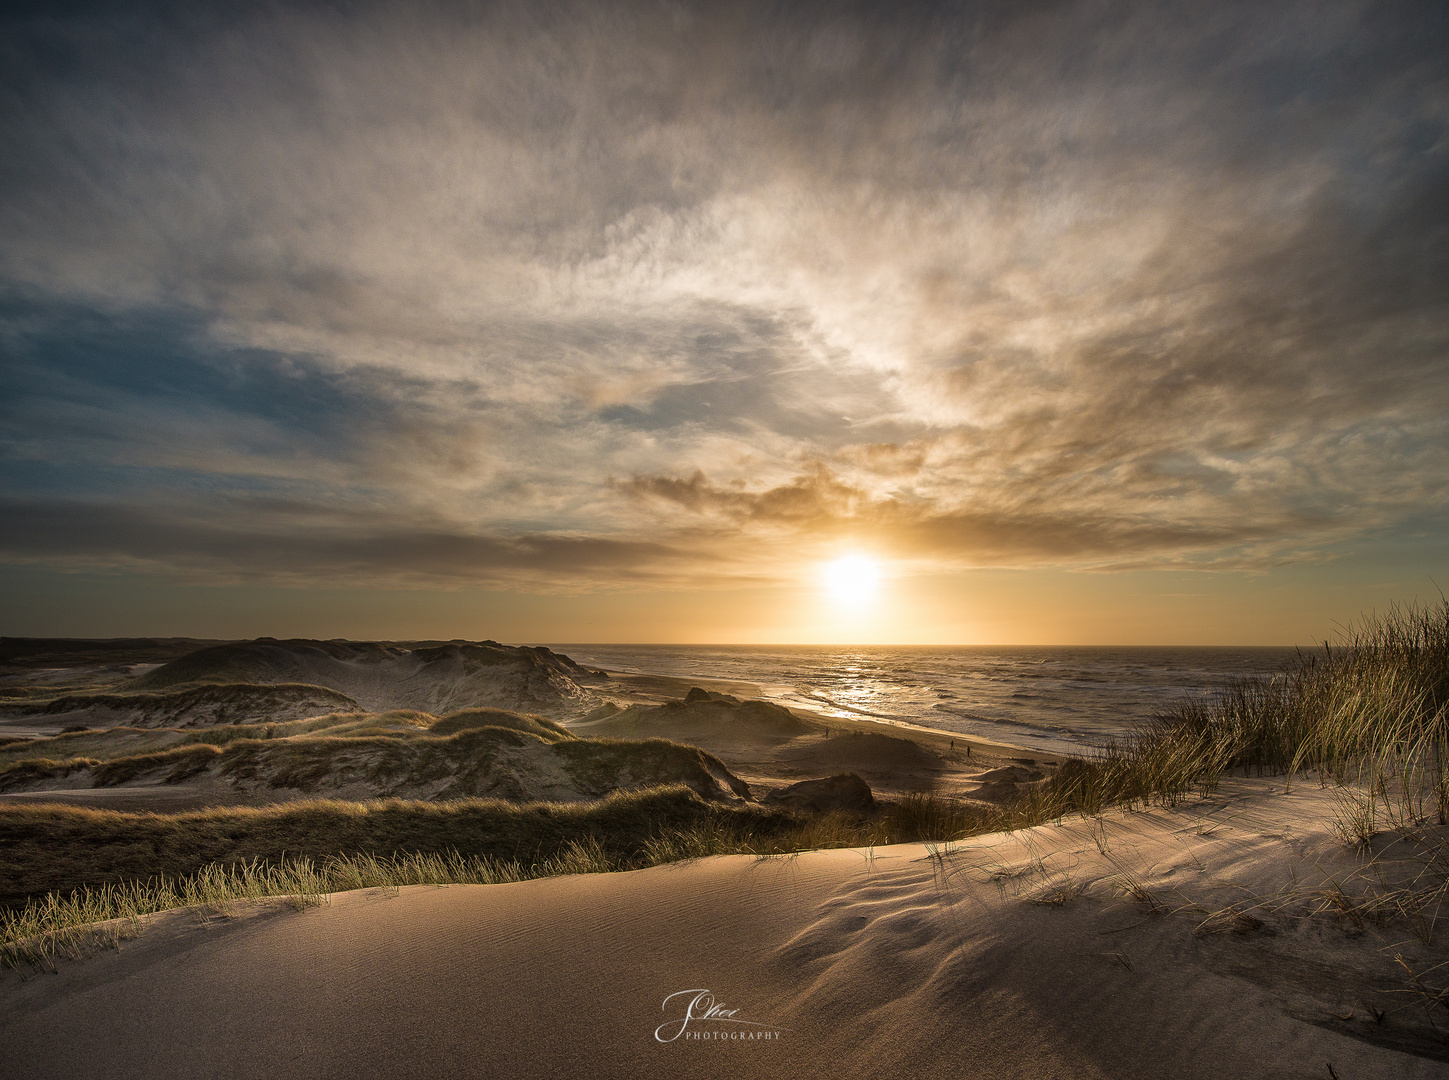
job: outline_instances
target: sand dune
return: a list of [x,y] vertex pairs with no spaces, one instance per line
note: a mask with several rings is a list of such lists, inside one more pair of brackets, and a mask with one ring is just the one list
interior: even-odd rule
[[167,662],[202,648],[223,643],[217,640],[179,638],[101,639],[57,639],[0,637],[0,693],[12,693],[16,687],[49,687],[61,690],[113,684],[119,680],[144,674]]
[[[737,775],[765,791],[805,779],[817,779],[844,772],[859,774],[875,791],[893,797],[909,793],[937,791],[953,796],[1000,803],[1016,797],[1018,778],[1039,778],[1055,765],[1047,760],[1026,769],[1010,764],[1022,750],[948,732],[796,712],[770,702],[738,699],[732,695],[693,687],[679,699],[656,704],[634,703],[623,709],[607,704],[566,725],[574,734],[626,738],[660,737],[699,746],[720,758]],[[981,775],[995,766],[995,775]]]
[[[336,721],[335,725],[284,737],[247,728],[242,738],[220,744],[190,741],[179,731],[144,733],[133,728],[78,734],[0,752],[0,793],[94,789],[182,789],[212,803],[274,801],[303,797],[358,799],[389,798],[441,800],[490,796],[518,801],[572,801],[596,799],[613,791],[683,783],[708,800],[747,799],[750,789],[717,758],[697,748],[659,740],[627,741],[579,739],[545,718],[488,709],[461,711],[438,720],[422,713],[354,714],[318,718],[299,727]],[[56,760],[43,755],[45,744],[62,743],[96,752],[123,747],[133,752],[104,759],[76,756]]]
[[68,694],[17,711],[68,726],[159,728],[203,727],[256,722],[285,722],[342,710],[358,710],[358,703],[346,695],[317,685],[295,684],[260,685],[244,683],[224,683],[185,687],[162,692]]
[[438,713],[480,705],[557,715],[582,711],[594,702],[578,681],[598,677],[569,659],[544,648],[506,646],[490,641],[479,643],[457,642],[412,648],[382,643],[261,639],[200,649],[134,680],[127,689],[142,691],[202,683],[304,683],[346,694],[366,710],[415,709]]
[[[921,845],[823,852],[766,861],[730,856],[622,874],[545,879],[514,884],[340,894],[326,907],[299,912],[270,909],[200,923],[194,914],[168,913],[120,951],[62,965],[59,975],[0,978],[0,1076],[31,1079],[85,1075],[121,1077],[683,1077],[1300,1078],[1439,1077],[1449,1074],[1449,1048],[1411,1000],[1382,937],[1395,940],[1411,965],[1442,960],[1397,927],[1361,932],[1328,916],[1304,917],[1328,877],[1351,882],[1356,859],[1330,835],[1331,799],[1319,790],[1284,796],[1266,782],[1236,782],[1228,795],[1186,806],[974,838],[935,852]],[[1273,896],[1281,910],[1212,920],[1205,912]],[[728,1014],[686,1021],[685,1006],[707,990]]]
[[[13,682],[0,701],[1,798],[30,800],[46,790],[69,802],[113,804],[118,789],[156,792],[155,809],[292,798],[305,794],[361,799],[391,796],[431,799],[459,794],[493,794],[511,798],[581,798],[595,789],[565,782],[554,758],[535,748],[479,769],[454,760],[424,779],[416,762],[397,764],[395,748],[332,742],[338,761],[309,760],[305,768],[273,767],[286,750],[187,750],[183,744],[318,735],[317,728],[353,718],[328,736],[411,736],[443,715],[452,717],[431,734],[453,734],[463,726],[506,725],[550,740],[537,722],[563,721],[578,737],[635,740],[663,739],[702,748],[708,776],[651,766],[618,778],[623,785],[685,781],[710,798],[728,797],[740,780],[764,791],[844,772],[855,772],[885,797],[936,790],[991,799],[1009,797],[1015,789],[970,784],[971,774],[1016,751],[975,740],[975,760],[956,750],[952,734],[859,721],[819,717],[674,679],[606,676],[547,649],[498,645],[494,642],[396,643],[256,639],[248,642],[210,643],[186,653],[184,641],[89,643],[68,651],[51,643],[13,644],[16,677],[52,671],[35,665],[76,660],[78,676]],[[118,764],[116,757],[162,753],[166,759]],[[81,727],[112,729],[117,739],[74,733]],[[102,667],[113,674],[103,686],[86,683]],[[247,755],[264,761],[264,768],[233,768]],[[147,806],[142,794],[124,796],[130,806]],[[138,739],[136,729],[155,730],[155,738]],[[299,748],[316,760],[320,747]],[[135,665],[153,655],[164,663]]]
[[929,749],[908,739],[882,734],[857,733],[832,737],[820,742],[793,745],[781,751],[780,760],[795,764],[807,764],[813,768],[856,771],[862,774],[941,770],[948,767],[947,762]]
[[[547,649],[461,642],[407,646],[389,643],[262,639],[209,645],[153,665],[95,664],[106,657],[99,643],[77,655],[89,665],[68,670],[9,664],[0,709],[4,730],[26,735],[50,735],[73,727],[201,727],[231,724],[278,723],[340,711],[381,712],[408,708],[438,715],[468,708],[489,707],[561,717],[579,716],[598,704],[598,698],[582,684],[607,682],[607,678]],[[115,654],[130,659],[147,656],[145,650],[120,643]],[[53,657],[42,651],[38,659],[65,659],[64,651]]]
[[695,687],[681,700],[668,701],[658,705],[634,705],[618,711],[602,711],[569,725],[578,734],[627,738],[657,737],[686,742],[712,750],[746,747],[754,748],[787,741],[813,731],[813,727],[782,706],[759,700],[742,701],[736,697]]

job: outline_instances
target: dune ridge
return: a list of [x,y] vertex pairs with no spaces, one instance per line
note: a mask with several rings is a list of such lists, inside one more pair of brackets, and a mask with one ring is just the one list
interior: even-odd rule
[[[212,644],[175,656],[168,649],[157,652],[160,664],[96,664],[107,657],[102,643],[89,643],[75,655],[88,666],[65,669],[36,669],[24,663],[39,658],[65,660],[66,650],[40,648],[35,656],[13,642],[18,662],[5,668],[0,715],[44,721],[50,733],[69,726],[189,727],[292,720],[337,711],[378,712],[413,709],[438,715],[468,708],[496,708],[563,718],[581,715],[600,702],[588,685],[605,683],[608,678],[546,648],[502,645],[493,641],[416,644],[264,639]],[[115,654],[128,660],[145,659],[144,643],[119,643]]]
[[272,797],[393,798],[440,800],[479,797],[504,798],[520,802],[590,800],[615,791],[681,782],[708,799],[749,798],[749,786],[734,776],[722,762],[698,748],[661,740],[571,740],[560,744],[506,728],[467,730],[452,736],[404,741],[383,736],[322,736],[298,740],[241,740],[220,748],[203,743],[112,760],[23,761],[0,774],[0,790],[13,791],[177,784],[188,782],[206,794],[264,794]]
[[742,700],[735,696],[694,687],[682,698],[655,705],[635,704],[621,709],[608,706],[571,723],[571,730],[618,737],[660,737],[685,741],[712,749],[782,743],[801,735],[813,733],[817,727],[802,720],[785,707],[764,700]]
[[22,714],[61,718],[68,722],[85,721],[87,726],[174,727],[221,726],[255,721],[284,722],[344,710],[360,710],[359,704],[349,696],[321,686],[298,683],[259,685],[252,683],[210,683],[156,691],[69,694],[17,709]]
[[264,639],[209,647],[180,657],[132,681],[127,689],[140,691],[211,682],[275,684],[298,683],[320,686],[347,695],[369,712],[410,707],[436,713],[467,707],[488,706],[550,714],[577,711],[592,700],[579,681],[599,677],[566,657],[541,647],[508,646],[492,641],[474,643],[461,641],[413,648],[385,643]]

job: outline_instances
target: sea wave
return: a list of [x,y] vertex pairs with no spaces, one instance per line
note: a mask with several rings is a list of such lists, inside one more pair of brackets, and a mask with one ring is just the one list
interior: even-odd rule
[[989,738],[992,727],[1002,726],[1002,738],[1060,747],[1094,745],[1118,736],[1184,697],[1210,695],[1236,677],[1272,674],[1293,658],[1294,649],[1236,648],[1033,648],[682,646],[613,646],[546,643],[582,663],[610,670],[659,675],[726,679],[759,687],[758,695],[780,702],[900,723],[912,723]]

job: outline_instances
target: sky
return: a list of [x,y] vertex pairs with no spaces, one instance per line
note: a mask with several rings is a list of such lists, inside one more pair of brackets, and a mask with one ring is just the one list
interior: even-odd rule
[[[551,641],[1208,644],[1312,644],[1366,611],[1438,598],[1449,576],[1449,15],[1442,3],[710,3],[35,4],[0,15],[0,482],[0,634],[23,635],[313,636]],[[828,568],[849,557],[876,583],[854,591]]]

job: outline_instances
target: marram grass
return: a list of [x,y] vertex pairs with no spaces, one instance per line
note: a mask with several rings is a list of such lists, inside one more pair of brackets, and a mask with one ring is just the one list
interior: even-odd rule
[[[222,808],[184,814],[133,814],[51,806],[0,810],[0,825],[13,839],[5,859],[19,870],[40,860],[52,874],[57,850],[71,863],[61,872],[81,882],[129,856],[139,868],[161,851],[212,851],[219,857],[179,872],[89,882],[71,890],[51,889],[0,910],[0,959],[15,967],[52,965],[57,956],[77,955],[135,934],[144,915],[178,908],[276,897],[302,907],[322,902],[327,894],[354,889],[411,885],[495,884],[563,874],[628,870],[712,855],[741,854],[762,858],[824,848],[873,846],[993,831],[1010,823],[1007,812],[928,795],[911,796],[871,817],[840,813],[809,815],[758,806],[730,807],[706,803],[685,787],[619,793],[595,804],[515,804],[492,800],[428,803],[391,800],[367,805],[320,801],[269,808]],[[471,840],[493,851],[460,851],[457,845]],[[19,862],[16,848],[34,849],[35,858]],[[317,855],[319,847],[340,845],[353,849]],[[262,856],[285,848],[293,855]]]
[[365,854],[329,857],[318,863],[306,857],[267,866],[256,862],[225,866],[213,863],[188,876],[85,887],[65,896],[53,892],[14,911],[0,911],[0,959],[13,967],[53,968],[56,957],[76,957],[98,946],[112,946],[140,931],[142,916],[189,906],[226,911],[238,902],[276,898],[300,908],[326,903],[330,893],[367,888],[396,888],[413,885],[492,884],[563,874],[605,872],[622,868],[594,839],[566,844],[555,856],[527,865],[459,854],[404,854],[388,857]]
[[1060,769],[1041,793],[1047,814],[1096,813],[1108,805],[1157,802],[1169,805],[1194,792],[1211,792],[1223,776],[1233,774],[1305,777],[1362,791],[1372,813],[1394,824],[1449,820],[1449,601],[1430,607],[1397,607],[1350,628],[1340,642],[1300,656],[1286,671],[1269,679],[1235,681],[1213,700],[1189,700],[1142,726],[1128,738]]

